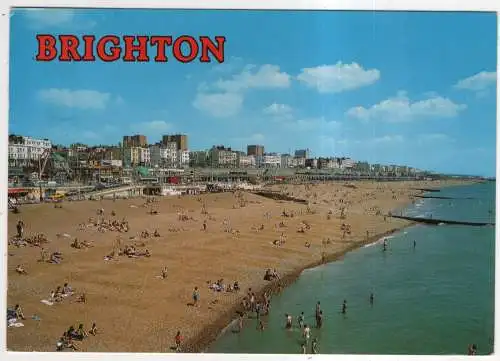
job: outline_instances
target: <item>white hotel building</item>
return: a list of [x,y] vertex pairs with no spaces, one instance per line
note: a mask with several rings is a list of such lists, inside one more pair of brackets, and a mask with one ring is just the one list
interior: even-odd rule
[[28,164],[39,160],[39,159],[47,149],[52,149],[52,144],[50,140],[44,139],[38,139],[22,136],[24,137],[19,137],[19,142],[14,143],[10,143],[8,147],[8,153],[9,165],[14,166],[24,166]]

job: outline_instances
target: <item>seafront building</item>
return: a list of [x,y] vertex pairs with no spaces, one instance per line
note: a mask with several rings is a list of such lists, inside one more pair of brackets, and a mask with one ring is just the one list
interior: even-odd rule
[[136,176],[149,179],[157,179],[155,175],[162,174],[163,180],[177,174],[199,174],[208,172],[213,175],[216,169],[225,170],[231,174],[303,174],[314,171],[318,174],[345,174],[401,177],[418,175],[423,172],[411,167],[394,165],[370,164],[366,162],[356,161],[347,157],[311,157],[310,149],[298,149],[291,153],[266,152],[264,145],[248,145],[246,151],[237,150],[224,145],[216,145],[204,150],[193,150],[188,148],[188,136],[184,134],[163,135],[157,143],[149,143],[146,136],[139,134],[123,136],[122,142],[117,145],[109,145],[89,146],[80,142],[66,146],[53,144],[50,140],[10,134],[8,151],[9,167],[9,181],[14,182],[23,182],[37,180],[55,180],[59,182],[99,182],[105,180],[121,181]]

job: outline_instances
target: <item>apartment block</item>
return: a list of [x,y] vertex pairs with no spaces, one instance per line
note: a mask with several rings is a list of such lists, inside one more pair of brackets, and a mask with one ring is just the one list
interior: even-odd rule
[[175,143],[176,145],[176,150],[184,151],[188,150],[188,136],[183,134],[176,134],[172,135],[163,135],[161,143],[165,145],[168,143]]
[[247,155],[252,155],[257,157],[261,156],[260,157],[264,155],[264,146],[262,145],[248,145],[247,148]]
[[209,165],[213,167],[237,167],[237,162],[238,154],[230,148],[227,148],[221,145],[222,146],[214,146],[210,149],[209,154]]
[[127,136],[123,136],[123,142],[122,146],[125,148],[138,147],[146,147],[147,145],[147,138],[145,135],[141,135],[137,135]]

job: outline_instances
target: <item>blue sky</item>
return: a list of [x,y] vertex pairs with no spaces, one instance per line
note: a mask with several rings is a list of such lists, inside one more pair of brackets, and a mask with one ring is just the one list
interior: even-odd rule
[[[247,144],[265,144],[266,151],[289,152],[299,148],[310,148],[314,156],[346,156],[375,163],[405,164],[434,171],[486,175],[495,175],[497,27],[496,13],[482,13],[250,11],[98,10],[26,10],[16,9],[11,17],[10,70],[10,107],[9,132],[48,138],[57,143],[118,144],[123,135],[139,133],[147,135],[150,142],[158,141],[162,134],[182,132],[188,134],[190,149],[205,149],[218,143],[244,150]],[[226,62],[220,65],[195,62],[184,64],[173,61],[166,63],[81,63],[35,62],[37,47],[35,36],[39,33],[63,34],[126,35],[226,35]]]

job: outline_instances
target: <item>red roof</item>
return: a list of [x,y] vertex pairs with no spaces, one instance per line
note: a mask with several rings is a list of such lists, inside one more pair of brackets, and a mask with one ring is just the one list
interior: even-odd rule
[[27,193],[28,191],[27,189],[21,188],[9,188],[8,190],[8,194],[14,194],[23,193]]

